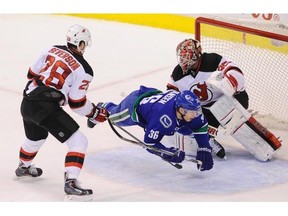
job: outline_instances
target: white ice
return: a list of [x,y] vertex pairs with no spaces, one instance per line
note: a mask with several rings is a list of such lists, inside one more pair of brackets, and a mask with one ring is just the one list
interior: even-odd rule
[[[164,90],[170,74],[176,64],[175,47],[182,40],[193,35],[166,30],[120,23],[63,16],[41,15],[0,15],[1,37],[0,43],[1,51],[0,95],[1,99],[1,143],[0,147],[1,157],[1,175],[0,179],[1,191],[0,202],[60,202],[64,200],[63,183],[63,170],[66,147],[50,135],[33,162],[43,169],[43,174],[40,178],[31,180],[15,180],[15,170],[18,164],[19,148],[24,137],[24,131],[19,109],[22,97],[22,92],[26,82],[26,76],[29,65],[35,60],[43,49],[53,44],[65,44],[65,35],[69,26],[76,23],[86,26],[92,32],[92,47],[88,48],[85,54],[86,59],[94,69],[94,79],[88,95],[89,99],[94,102],[107,101],[119,102],[131,91],[136,89],[141,85],[151,86]],[[191,206],[193,202],[288,202],[288,151],[287,146],[288,136],[286,131],[272,130],[277,136],[281,136],[283,143],[282,148],[271,162],[264,163],[255,160],[252,155],[235,141],[227,139],[224,144],[226,148],[228,160],[223,161],[215,158],[214,170],[203,172],[198,171],[195,164],[188,162],[183,162],[183,169],[177,170],[157,157],[149,154],[142,148],[120,140],[113,132],[107,123],[99,124],[93,129],[86,128],[86,119],[77,115],[65,107],[66,111],[72,115],[80,124],[82,132],[88,136],[89,144],[84,167],[79,178],[83,187],[89,187],[94,190],[94,202],[189,202]],[[141,129],[136,127],[125,128],[140,138],[143,133]],[[177,212],[173,207],[164,205],[163,209],[170,208]],[[214,209],[219,205],[211,204]],[[192,208],[189,214],[193,215]]]

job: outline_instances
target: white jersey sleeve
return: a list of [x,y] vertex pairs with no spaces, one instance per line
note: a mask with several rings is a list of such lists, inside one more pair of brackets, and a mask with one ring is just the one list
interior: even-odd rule
[[223,57],[219,65],[218,70],[223,72],[223,75],[228,78],[228,79],[231,83],[235,89],[236,93],[237,92],[245,90],[245,79],[243,74],[241,70],[231,61],[227,60],[224,58]]
[[90,83],[92,80],[92,76],[82,71],[79,71],[79,73],[75,75],[74,79],[68,93],[68,100],[70,108],[79,115],[84,116],[91,114],[93,107],[92,103],[86,98],[87,91]]

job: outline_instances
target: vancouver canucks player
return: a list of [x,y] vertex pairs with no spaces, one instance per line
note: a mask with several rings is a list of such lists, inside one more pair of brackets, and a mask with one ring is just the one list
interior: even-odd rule
[[213,161],[211,153],[211,147],[209,143],[208,126],[206,119],[202,113],[200,103],[196,95],[188,90],[180,93],[174,90],[170,90],[163,93],[158,89],[140,86],[140,88],[132,92],[117,105],[112,102],[103,103],[102,105],[110,114],[110,120],[115,124],[122,126],[127,126],[138,125],[143,128],[145,132],[144,139],[145,144],[156,148],[175,153],[173,156],[147,149],[147,151],[163,158],[164,160],[175,163],[181,163],[185,157],[185,152],[173,147],[167,148],[160,142],[164,136],[172,136],[176,131],[184,135],[193,135],[198,143],[198,147],[196,159],[202,161],[202,166],[197,165],[201,171],[213,169]]

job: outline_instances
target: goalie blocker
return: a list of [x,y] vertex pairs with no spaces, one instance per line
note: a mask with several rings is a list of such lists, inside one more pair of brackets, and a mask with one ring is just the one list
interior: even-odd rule
[[281,142],[265,127],[258,122],[235,98],[224,95],[210,107],[210,110],[225,130],[223,133],[224,137],[230,135],[238,141],[242,145],[257,159],[264,162],[272,158],[275,153],[281,146]]

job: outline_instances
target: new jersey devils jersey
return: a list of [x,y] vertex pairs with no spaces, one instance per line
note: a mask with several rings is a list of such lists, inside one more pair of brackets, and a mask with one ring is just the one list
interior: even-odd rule
[[72,110],[80,115],[84,116],[90,114],[93,107],[91,102],[86,99],[86,95],[89,84],[93,78],[93,70],[87,62],[83,57],[83,56],[70,51],[66,46],[52,46],[42,53],[42,55],[36,60],[34,64],[30,66],[27,76],[29,80],[34,80],[26,88],[26,94],[28,94],[36,88],[38,84],[35,80],[36,79],[40,80],[44,85],[54,88],[62,92],[65,97],[65,102],[61,105],[65,105],[68,103]]
[[220,70],[224,75],[230,76],[235,81],[237,92],[243,91],[245,90],[244,83],[244,77],[242,72],[233,62],[228,60],[224,58],[220,55],[215,53],[203,53],[201,58],[201,62],[199,68],[195,71],[190,69],[187,74],[183,75],[183,72],[180,66],[181,65],[177,65],[172,73],[171,78],[167,86],[168,89],[175,89],[179,91],[187,90],[191,90],[194,94],[198,96],[202,106],[208,105],[213,102],[214,102],[224,94],[220,89],[216,89],[209,85],[205,81],[211,77],[214,72],[218,74]]

